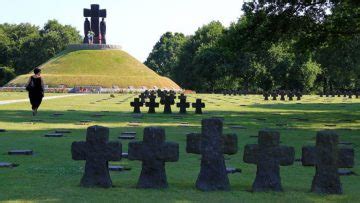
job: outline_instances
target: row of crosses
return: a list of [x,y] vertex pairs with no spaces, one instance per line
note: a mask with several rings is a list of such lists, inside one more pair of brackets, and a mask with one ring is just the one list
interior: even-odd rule
[[[140,95],[139,98],[134,98],[134,101],[130,103],[130,106],[134,108],[133,113],[141,113],[140,107],[144,106],[148,107],[148,112],[149,114],[156,113],[155,109],[159,107],[159,103],[156,102],[156,96],[152,94],[152,95],[148,96],[149,100],[148,102],[145,101],[146,97],[144,95]],[[171,106],[175,104],[175,95],[169,94],[170,95],[165,95],[161,98],[160,102],[164,107],[163,113],[166,114],[171,114],[172,112]],[[178,103],[176,103],[176,105],[179,109],[179,113],[182,114],[186,114],[187,112],[187,108],[190,108],[190,103],[186,101],[187,97],[183,94],[182,94],[177,98],[181,101]],[[195,113],[198,114],[202,114],[202,109],[205,108],[205,103],[203,103],[201,99],[196,99],[196,102],[191,104],[192,108],[195,108]]]
[[287,91],[281,90],[279,91],[274,91],[270,93],[268,92],[264,92],[263,94],[264,100],[268,101],[270,96],[272,97],[272,100],[276,101],[278,96],[280,95],[280,99],[281,101],[285,101],[286,99],[285,97],[287,96],[289,100],[289,101],[293,101],[293,97],[294,99],[295,95],[298,101],[301,100],[302,96],[303,96],[301,92],[299,91]]
[[[223,134],[223,123],[221,119],[212,118],[202,120],[202,128],[201,133],[192,133],[187,135],[186,153],[201,154],[201,165],[200,172],[196,181],[196,188],[202,191],[231,190],[223,154],[233,155],[238,152],[238,140],[236,134]],[[303,166],[316,166],[316,172],[312,182],[311,191],[316,193],[327,194],[339,194],[343,192],[337,168],[350,168],[354,166],[354,149],[338,147],[339,137],[334,131],[321,131],[317,133],[316,146],[306,146],[302,148],[302,156],[301,161]],[[295,159],[295,151],[293,147],[279,145],[280,141],[280,132],[265,129],[258,133],[258,144],[249,144],[245,146],[243,157],[244,162],[257,165],[256,177],[251,188],[254,192],[263,191],[282,191],[280,172],[280,166],[288,166],[293,164]],[[148,127],[144,129],[143,141],[129,142],[128,160],[137,160],[142,161],[142,170],[137,184],[137,188],[164,188],[168,187],[165,169],[165,162],[176,162],[179,158],[179,144],[172,142],[166,142],[165,132],[163,128]],[[107,188],[112,186],[108,168],[108,161],[119,161],[122,156],[121,142],[109,142],[109,129],[101,126],[93,126],[88,128],[86,142],[74,142],[71,147],[73,160],[86,160],[85,171],[80,184],[85,187],[92,187],[96,186]]]

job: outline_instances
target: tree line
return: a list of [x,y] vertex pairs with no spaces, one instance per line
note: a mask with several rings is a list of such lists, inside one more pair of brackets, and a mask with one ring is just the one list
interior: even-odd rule
[[45,62],[57,54],[65,49],[68,44],[81,43],[82,39],[78,31],[74,27],[67,25],[63,25],[55,20],[49,20],[42,28],[28,23],[14,24],[0,24],[0,86],[5,84],[18,75],[26,73]]
[[195,90],[201,92],[213,92],[227,90],[267,91],[276,89],[291,90],[298,90],[309,93],[311,92],[360,89],[360,2],[355,0],[280,1],[253,0],[244,4],[242,9],[244,13],[239,19],[228,27],[224,27],[220,22],[215,21],[201,27],[192,35],[186,36],[181,33],[164,33],[156,44],[144,64],[160,74],[171,78],[183,88]]

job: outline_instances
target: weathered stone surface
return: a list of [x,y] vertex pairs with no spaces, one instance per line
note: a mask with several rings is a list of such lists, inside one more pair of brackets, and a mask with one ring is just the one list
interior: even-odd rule
[[174,96],[172,95],[165,95],[161,101],[161,104],[164,105],[164,109],[163,113],[166,114],[170,114],[172,113],[171,106],[175,104],[174,100]]
[[[100,23],[99,19],[100,17],[105,18],[107,15],[107,13],[105,9],[98,9],[101,7],[97,4],[92,4],[91,7],[91,9],[84,9],[84,13],[83,11],[84,17],[85,17],[91,17],[91,22],[89,27],[89,24],[87,18],[86,19],[84,26],[85,29],[84,30],[85,32],[90,30],[94,32],[94,36],[93,43],[96,44],[101,44],[101,43],[105,44],[106,42],[106,26],[103,22],[100,28]],[[84,43],[88,43],[90,42],[86,41],[88,33],[84,33],[85,35]],[[102,40],[104,39],[104,41],[101,41],[99,35],[101,33],[103,35],[101,39]]]
[[134,101],[130,103],[130,106],[134,108],[133,113],[141,113],[140,108],[141,107],[144,105],[142,102],[141,103],[139,98],[134,98]]
[[138,188],[153,188],[158,189],[163,188],[167,188],[168,186],[165,169],[165,162],[174,162],[178,161],[179,157],[179,144],[172,142],[165,142],[165,133],[164,129],[160,128],[150,127],[146,127],[144,131],[143,141],[131,142],[129,144],[129,160],[138,160],[142,161],[142,170],[137,185]]
[[176,104],[179,109],[180,109],[179,112],[181,114],[186,114],[187,112],[187,108],[191,107],[190,106],[190,103],[188,102],[186,102],[186,96],[182,95],[183,96],[179,96],[180,102]]
[[155,108],[158,108],[159,107],[159,103],[156,102],[156,96],[152,95],[149,96],[150,101],[145,104],[149,109],[148,108],[148,113],[151,114],[156,113]]
[[84,175],[81,180],[81,186],[86,187],[100,187],[107,188],[112,187],[112,183],[109,172],[108,165],[108,161],[118,161],[121,159],[122,151],[122,147],[121,143],[117,142],[109,142],[109,129],[105,127],[97,126],[91,126],[87,130],[86,142],[73,142],[71,147],[72,157],[75,160],[86,160],[85,169]]
[[195,113],[198,114],[202,114],[202,108],[205,108],[205,104],[204,102],[203,104],[201,99],[196,99],[196,102],[194,103],[192,103],[192,107],[195,108]]
[[202,120],[202,133],[192,133],[187,135],[187,144],[186,149],[187,153],[202,154],[201,163],[201,167],[199,175],[196,182],[196,187],[200,190],[204,191],[225,190],[230,190],[230,185],[228,177],[223,154],[227,154],[231,155],[237,153],[238,148],[237,145],[237,138],[235,134],[227,135],[222,136],[223,122],[219,119],[210,118]]
[[278,132],[270,130],[261,130],[259,133],[258,144],[250,144],[245,146],[244,154],[243,158],[244,162],[258,165],[257,166],[257,171],[255,180],[253,184],[252,188],[254,192],[269,191],[282,191],[281,179],[280,174],[280,165],[285,166],[292,165],[294,161],[295,152],[293,147],[279,146],[280,140],[280,135]]
[[313,179],[311,189],[312,192],[323,194],[342,194],[343,192],[338,172],[338,168],[352,168],[354,165],[354,149],[345,147],[339,148],[338,146],[339,140],[338,136],[335,131],[325,130],[327,131],[321,131],[317,133],[316,142],[316,147],[308,146],[302,148],[302,166],[316,166],[316,173]]

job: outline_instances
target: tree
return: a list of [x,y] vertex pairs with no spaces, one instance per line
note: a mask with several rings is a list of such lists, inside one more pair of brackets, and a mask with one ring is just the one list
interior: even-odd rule
[[2,86],[8,82],[9,81],[16,77],[14,70],[8,67],[0,67],[0,86]]
[[180,53],[183,46],[188,39],[181,33],[175,33],[167,32],[162,35],[160,39],[155,45],[144,64],[159,74],[163,76],[168,76],[166,77],[174,78],[173,71],[174,67],[177,65],[179,58]]
[[199,74],[196,74],[196,69],[197,65],[194,60],[199,51],[202,47],[206,47],[210,46],[215,45],[223,34],[225,28],[219,21],[214,21],[198,29],[193,36],[190,36],[189,40],[187,40],[182,49],[179,57],[179,61],[174,70],[174,80],[183,87],[190,89],[198,88],[201,86],[201,82],[198,79]]

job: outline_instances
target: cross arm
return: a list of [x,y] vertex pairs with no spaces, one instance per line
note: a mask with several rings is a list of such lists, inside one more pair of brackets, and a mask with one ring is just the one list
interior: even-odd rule
[[294,163],[295,155],[295,151],[294,147],[284,146],[280,146],[278,149],[277,157],[281,166],[288,166],[293,164]]
[[302,149],[302,159],[301,157],[302,165],[305,166],[314,166],[315,164],[316,158],[316,147],[314,146],[304,146]]
[[122,144],[119,142],[110,142],[107,144],[106,157],[108,161],[120,161],[122,156]]
[[236,134],[227,134],[222,136],[223,152],[225,154],[232,155],[237,153],[238,151],[238,140]]
[[84,17],[91,17],[91,9],[84,9],[83,12]]
[[350,168],[354,167],[354,149],[352,148],[339,148],[338,165],[339,168]]
[[107,16],[107,10],[105,9],[101,9],[103,10],[99,10],[99,17],[101,17],[106,18]]
[[258,160],[259,154],[259,145],[257,144],[248,144],[247,146],[246,144],[244,151],[243,160],[245,163],[256,164]]
[[72,159],[75,160],[85,160],[86,158],[86,154],[87,148],[88,146],[86,142],[82,141],[78,142],[73,142],[71,147]]
[[128,145],[128,159],[131,160],[142,160],[143,142],[139,141],[133,141],[135,142],[130,142]]
[[166,162],[174,162],[178,161],[179,157],[179,144],[174,142],[165,142],[162,147],[158,150],[156,155],[158,159],[162,160]]
[[199,133],[189,133],[191,134],[187,134],[187,136],[186,143],[187,141],[186,148],[186,152],[189,153],[197,154],[201,154],[201,138],[201,134]]

